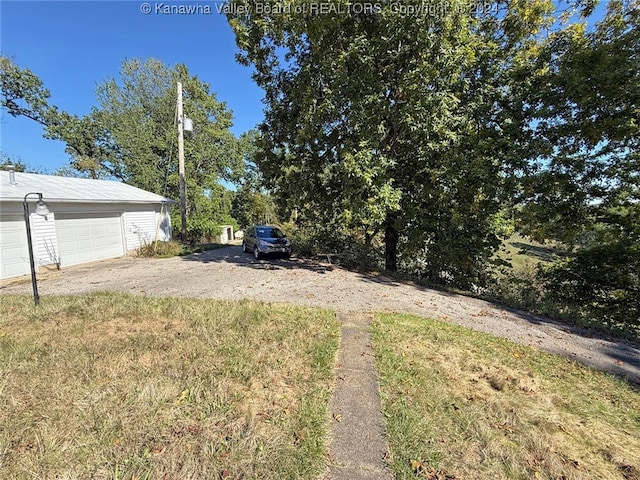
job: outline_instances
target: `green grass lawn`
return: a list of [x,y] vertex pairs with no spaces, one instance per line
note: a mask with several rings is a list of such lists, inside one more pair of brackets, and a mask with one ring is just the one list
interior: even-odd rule
[[515,234],[503,242],[503,247],[499,252],[499,256],[510,261],[515,271],[527,270],[541,263],[545,264],[553,262],[554,260],[567,254],[566,250],[560,245],[555,243],[541,244],[525,238],[517,234]]
[[316,478],[324,465],[327,411],[338,339],[338,326],[333,312],[300,307],[171,298],[155,299],[110,293],[68,297],[45,297],[36,311],[29,296],[2,296],[0,319],[0,479],[281,479]]
[[434,479],[584,479],[631,480],[640,478],[640,391],[621,380],[559,357],[447,323],[407,315],[378,314],[371,326],[380,378],[382,403],[390,452],[390,461],[397,479],[423,478]]

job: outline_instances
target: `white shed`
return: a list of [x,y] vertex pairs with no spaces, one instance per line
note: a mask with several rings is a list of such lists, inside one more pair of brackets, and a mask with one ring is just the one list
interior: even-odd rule
[[61,267],[121,256],[142,245],[157,240],[163,241],[171,239],[171,223],[167,205],[173,201],[162,196],[115,181],[85,179],[15,172],[0,171],[0,279],[30,274],[29,256],[23,206],[25,195],[40,192],[50,211],[46,216],[35,215],[34,208],[38,195],[29,195],[30,219],[35,263],[36,267],[51,264]]
[[231,225],[221,225],[220,243],[225,244],[227,244],[234,240],[234,235],[233,226]]

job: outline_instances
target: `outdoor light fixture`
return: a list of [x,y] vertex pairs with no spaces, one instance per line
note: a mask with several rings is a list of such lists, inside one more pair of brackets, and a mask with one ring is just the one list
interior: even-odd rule
[[32,239],[31,232],[29,206],[27,199],[30,195],[38,195],[38,200],[36,204],[35,213],[41,216],[45,216],[50,212],[46,204],[42,199],[42,193],[29,193],[25,195],[23,203],[25,223],[26,225],[28,245],[30,262],[32,285],[33,289],[34,301],[36,307],[39,303],[39,296],[37,288],[37,284]]

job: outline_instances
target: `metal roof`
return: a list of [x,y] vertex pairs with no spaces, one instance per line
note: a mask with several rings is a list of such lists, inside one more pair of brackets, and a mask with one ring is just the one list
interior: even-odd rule
[[15,185],[10,184],[10,175],[8,171],[0,171],[0,201],[22,201],[27,193],[42,193],[44,202],[69,202],[104,203],[174,203],[171,199],[116,181],[87,179],[27,173],[15,172]]

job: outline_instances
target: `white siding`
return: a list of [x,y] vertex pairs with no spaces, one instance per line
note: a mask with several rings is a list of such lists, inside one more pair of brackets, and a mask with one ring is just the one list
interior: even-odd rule
[[56,221],[57,235],[62,267],[67,266],[124,255],[124,248],[120,213],[99,213],[58,214]]
[[18,276],[29,274],[30,270],[29,261],[29,256],[25,223],[23,215],[0,215],[0,279],[8,278]]
[[156,239],[157,224],[156,221],[156,212],[152,210],[148,211],[124,212],[124,224],[126,247],[128,251],[136,249],[141,246],[153,243]]
[[60,264],[60,257],[56,235],[55,214],[51,212],[45,216],[41,216],[31,212],[30,218],[34,256],[34,260],[36,265]]
[[162,207],[160,211],[156,210],[149,210],[133,211],[129,210],[124,212],[124,228],[126,247],[127,251],[134,250],[145,244],[149,244],[156,241],[167,241],[171,240],[171,221],[168,209]]

